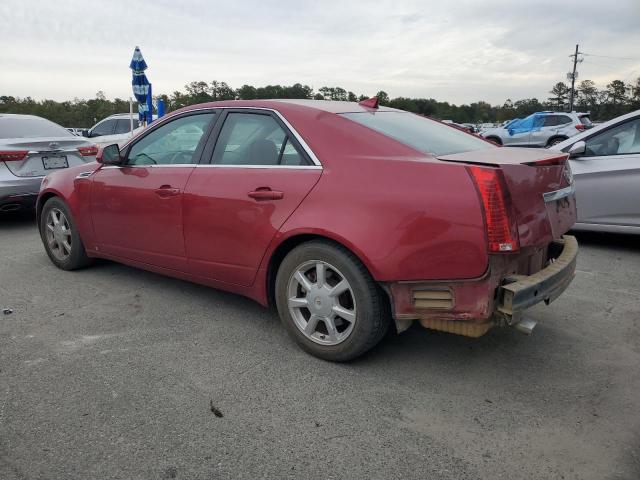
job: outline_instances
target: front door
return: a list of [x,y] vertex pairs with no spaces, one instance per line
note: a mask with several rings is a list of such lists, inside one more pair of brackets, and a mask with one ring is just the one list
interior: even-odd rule
[[160,267],[182,271],[187,270],[183,232],[182,200],[186,183],[200,157],[211,124],[215,116],[213,112],[200,112],[181,116],[153,127],[123,152],[125,159],[122,166],[103,166],[93,176],[91,199],[92,216],[98,247],[104,253]]
[[190,272],[199,276],[237,285],[248,286],[253,283],[264,253],[277,231],[298,206],[318,180],[322,172],[321,167],[313,163],[295,137],[279,119],[276,114],[268,111],[231,110],[226,112],[209,165],[199,165],[189,179],[185,193],[184,219],[186,249]]
[[586,140],[586,151],[584,155],[570,161],[575,180],[578,215],[578,223],[584,223],[640,227],[640,118],[635,118],[593,135]]

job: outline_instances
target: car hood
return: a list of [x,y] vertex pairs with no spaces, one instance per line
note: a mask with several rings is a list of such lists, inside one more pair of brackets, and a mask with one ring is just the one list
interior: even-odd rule
[[53,171],[47,175],[43,181],[41,186],[41,190],[45,188],[49,184],[51,179],[56,178],[74,178],[81,173],[92,173],[98,169],[102,165],[96,161],[83,164],[69,167],[64,169]]

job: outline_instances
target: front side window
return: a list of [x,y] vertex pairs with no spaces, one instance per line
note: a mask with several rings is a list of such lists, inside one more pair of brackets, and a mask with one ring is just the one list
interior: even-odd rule
[[223,165],[306,165],[307,163],[285,131],[273,117],[267,114],[241,113],[228,113],[224,124],[220,132],[213,155],[213,163]]
[[408,112],[386,111],[370,112],[346,113],[340,115],[394,139],[419,151],[436,156],[497,147],[481,139],[462,131],[440,123]]
[[110,119],[99,123],[91,131],[91,137],[110,135],[113,134],[116,121],[115,119]]
[[594,136],[586,141],[586,152],[584,156],[602,156],[640,153],[640,117],[623,123]]
[[160,165],[183,164],[194,164],[198,161],[195,152],[208,127],[215,117],[215,113],[196,114],[175,119],[155,129],[134,144],[129,151],[127,158],[127,165]]

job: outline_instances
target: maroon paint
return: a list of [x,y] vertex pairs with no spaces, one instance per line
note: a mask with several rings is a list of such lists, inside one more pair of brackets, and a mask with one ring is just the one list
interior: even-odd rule
[[[279,111],[292,124],[323,164],[323,169],[261,169],[212,167],[140,168],[107,168],[95,163],[56,172],[45,178],[37,207],[50,195],[60,196],[69,204],[89,256],[108,258],[164,274],[239,293],[266,304],[269,260],[280,244],[296,235],[311,234],[330,238],[348,247],[362,260],[377,281],[391,283],[396,308],[406,309],[411,282],[429,281],[450,285],[457,297],[455,319],[485,318],[492,305],[491,295],[502,274],[529,268],[546,243],[568,229],[576,215],[572,204],[562,212],[547,211],[541,193],[563,187],[562,166],[532,167],[521,164],[550,155],[545,152],[498,148],[435,159],[336,114],[342,111],[366,111],[366,107],[338,102],[318,103],[318,108],[303,104],[274,101],[218,102],[185,108],[162,119],[158,124],[170,121],[173,115],[195,108],[238,106],[270,108]],[[496,165],[504,170],[517,216],[521,247],[517,254],[506,254],[501,259],[488,255],[483,212],[477,192],[465,167],[468,162]],[[268,188],[282,194],[282,198],[266,199],[252,193]],[[75,178],[80,172],[95,171],[87,178]]]

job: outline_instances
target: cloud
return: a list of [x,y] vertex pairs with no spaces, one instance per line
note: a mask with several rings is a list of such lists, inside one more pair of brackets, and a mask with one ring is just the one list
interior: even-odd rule
[[[149,65],[148,75],[156,93],[171,93],[193,80],[223,80],[236,87],[246,83],[255,85],[305,83],[317,88],[328,84],[369,95],[383,89],[393,96],[424,96],[461,104],[483,99],[498,104],[508,98],[547,97],[551,85],[564,79],[571,66],[569,56],[577,42],[583,52],[620,57],[640,57],[636,47],[640,44],[640,1],[630,0],[606,3],[594,0],[521,2],[490,0],[481,2],[468,0],[449,2],[404,1],[265,1],[252,0],[231,2],[146,0],[99,2],[66,1],[2,0],[0,18],[6,19],[0,32],[0,94],[60,99],[91,97],[100,89],[112,97],[131,96],[128,65],[134,46],[140,45]],[[630,81],[640,74],[640,61],[586,57],[579,70],[580,79],[591,78],[602,86],[616,78]]]

